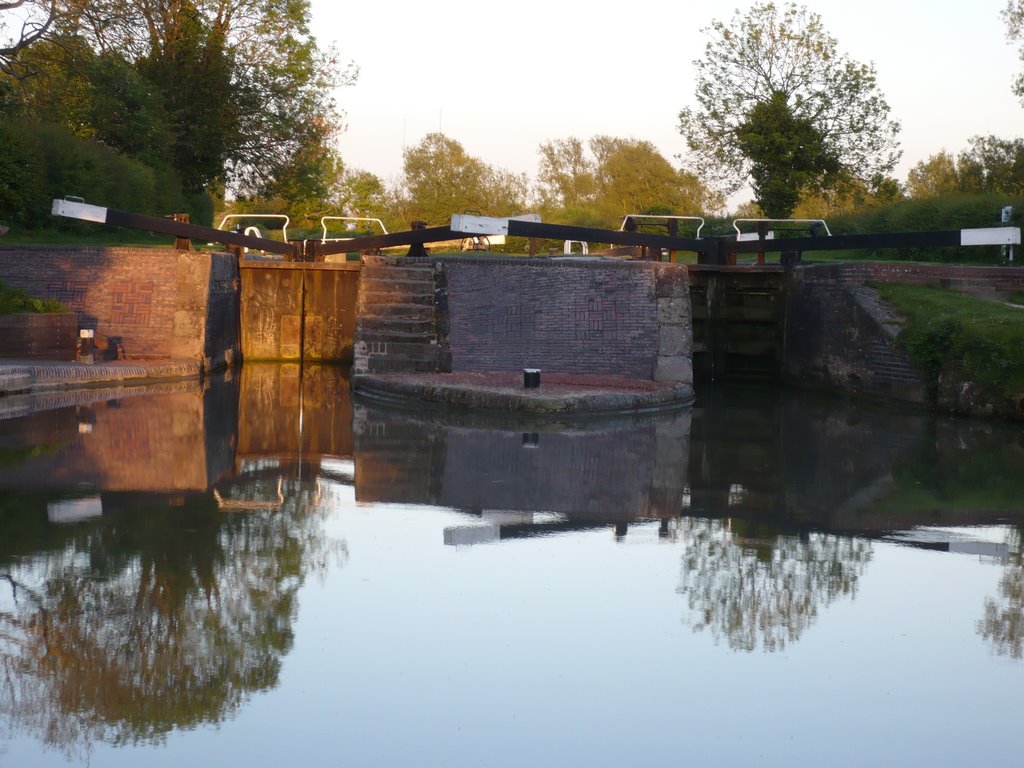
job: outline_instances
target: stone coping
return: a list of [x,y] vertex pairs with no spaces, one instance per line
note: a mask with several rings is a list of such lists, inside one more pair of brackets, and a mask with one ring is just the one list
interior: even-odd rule
[[27,391],[36,392],[109,385],[113,383],[141,383],[199,378],[203,375],[203,368],[199,361],[178,361],[164,360],[142,361],[132,360],[104,362],[94,364],[64,361],[0,360],[0,395]]
[[389,374],[357,374],[352,376],[352,387],[357,396],[400,405],[428,405],[478,411],[493,411],[534,416],[603,415],[677,410],[692,405],[695,396],[692,385],[680,382],[659,382],[637,379],[570,374],[542,373],[541,386],[535,389],[524,389],[522,371],[511,372],[411,373]]

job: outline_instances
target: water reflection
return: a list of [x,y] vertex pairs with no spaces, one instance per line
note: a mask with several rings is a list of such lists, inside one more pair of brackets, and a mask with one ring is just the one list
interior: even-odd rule
[[855,596],[859,578],[871,556],[871,544],[867,540],[819,533],[751,539],[744,537],[742,521],[725,521],[685,517],[678,521],[678,534],[683,552],[679,593],[684,595],[693,614],[690,622],[696,631],[709,630],[716,641],[724,639],[733,650],[752,651],[759,647],[766,651],[782,651],[788,642],[796,642],[824,608],[838,598]]
[[[508,538],[567,529],[613,525],[623,534],[631,521],[677,518],[685,491],[690,425],[689,411],[653,416],[564,423],[543,422],[497,423],[472,416],[436,413],[418,415],[357,403],[354,410],[356,465],[356,499],[362,502],[413,503],[460,509],[493,529],[495,537]],[[448,543],[470,543],[489,539],[485,531],[449,531]]]
[[[386,539],[383,504],[419,505],[429,537],[415,543],[437,563],[502,561],[525,548],[577,543],[595,528],[618,554],[652,541],[673,560],[657,581],[624,588],[669,594],[664,613],[737,652],[792,650],[829,611],[858,594],[891,543],[933,551],[913,554],[965,553],[1003,569],[1001,581],[979,608],[973,601],[964,627],[1002,657],[1024,659],[1023,443],[1019,431],[997,423],[947,420],[923,413],[762,391],[704,393],[690,412],[572,423],[526,422],[352,405],[343,370],[248,364],[240,377],[134,392],[94,392],[0,424],[0,711],[17,728],[73,755],[95,742],[152,743],[174,731],[222,722],[255,696],[280,684],[282,660],[293,651],[301,585],[347,560],[347,544],[325,534],[325,517],[352,509],[336,495],[344,488]],[[1005,525],[1006,542],[990,542],[968,526]],[[415,593],[399,572],[391,598]]]
[[[157,388],[143,397],[93,400],[3,423],[3,443],[10,460],[0,470],[0,486],[12,490],[0,498],[0,690],[0,710],[13,726],[72,756],[82,756],[96,740],[117,744],[159,741],[174,730],[221,722],[253,694],[276,686],[283,657],[292,649],[298,592],[307,577],[346,560],[346,543],[325,537],[321,520],[331,505],[316,477],[297,478],[293,469],[302,462],[301,443],[274,449],[270,461],[255,464],[236,454],[239,412],[251,431],[263,416],[297,422],[296,402],[246,399],[281,380],[281,369],[253,367],[240,381]],[[309,381],[312,392],[322,392],[315,374]],[[90,429],[78,429],[85,413]],[[48,447],[34,452],[32,443]]]
[[1006,543],[1008,550],[1004,572],[1000,580],[998,597],[989,597],[985,600],[982,619],[978,623],[978,632],[991,646],[995,653],[1015,659],[1024,659],[1024,532],[1019,526],[1007,530]]

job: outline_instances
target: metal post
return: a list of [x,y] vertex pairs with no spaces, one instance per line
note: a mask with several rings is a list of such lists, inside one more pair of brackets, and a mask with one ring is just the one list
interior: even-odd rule
[[[426,257],[428,254],[423,243],[412,243],[406,256],[413,257]],[[410,225],[410,230],[419,230],[426,229],[426,221],[413,221]]]

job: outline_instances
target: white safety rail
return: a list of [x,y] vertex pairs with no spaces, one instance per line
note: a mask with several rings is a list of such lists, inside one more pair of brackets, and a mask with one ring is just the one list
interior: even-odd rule
[[587,242],[574,240],[564,240],[563,251],[564,255],[571,255],[573,251],[573,245],[578,243],[581,247],[581,255],[589,255],[589,246]]
[[[783,225],[802,224],[812,225],[819,224],[823,227],[826,235],[831,237],[831,233],[824,219],[780,219],[758,218],[738,218],[733,221],[733,227],[737,234],[737,241],[752,241],[760,239],[758,232],[742,232],[739,226],[740,223],[748,223],[758,224],[762,223]],[[769,230],[764,239],[774,239],[775,235],[774,230]]]
[[705,218],[694,216],[659,215],[653,214],[629,214],[624,217],[619,231],[626,231],[625,227],[628,220],[647,219],[663,221],[673,220],[680,221],[688,221],[699,222],[696,232],[694,237],[699,238],[701,230],[705,224]]
[[354,239],[351,237],[328,237],[328,222],[345,222],[345,228],[349,231],[355,230],[360,222],[376,224],[384,235],[389,233],[382,221],[378,218],[366,217],[342,216],[325,216],[321,218],[321,224],[323,232],[321,243],[336,242]]
[[[290,223],[290,219],[287,215],[279,214],[228,214],[223,217],[217,229],[225,230],[225,225],[229,220],[244,219],[266,219],[283,220],[282,231],[282,237],[285,242],[288,242],[287,233],[287,228]],[[259,237],[264,237],[256,226],[249,226],[244,229],[244,234]]]

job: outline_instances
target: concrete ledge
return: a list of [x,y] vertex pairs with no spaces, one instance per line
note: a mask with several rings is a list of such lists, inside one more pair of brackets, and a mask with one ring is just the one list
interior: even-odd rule
[[551,416],[650,412],[676,410],[691,405],[694,399],[693,386],[677,382],[663,383],[646,380],[564,374],[543,374],[541,388],[523,389],[521,372],[468,373],[383,374],[359,374],[352,377],[352,389],[358,395],[370,399],[401,404],[428,404],[462,409]]
[[197,361],[114,362],[91,364],[68,362],[28,362],[12,361],[6,364],[0,360],[0,396],[21,392],[41,392],[126,383],[145,383],[200,378],[203,373],[203,366]]

